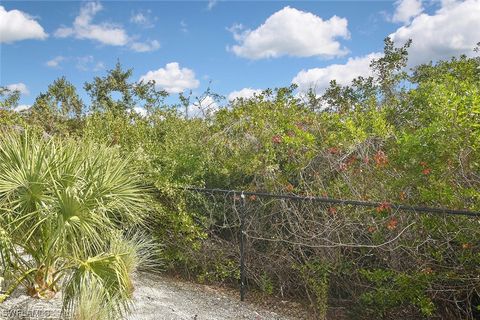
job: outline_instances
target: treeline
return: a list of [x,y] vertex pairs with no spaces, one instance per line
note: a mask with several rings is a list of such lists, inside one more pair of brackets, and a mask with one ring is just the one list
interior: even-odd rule
[[[353,318],[414,319],[422,318],[465,319],[478,317],[480,306],[480,231],[477,218],[421,215],[395,211],[388,206],[390,202],[480,211],[480,58],[463,56],[406,69],[409,43],[397,49],[387,37],[383,57],[371,62],[373,77],[358,77],[347,87],[332,81],[329,88],[320,96],[312,92],[299,94],[294,86],[265,91],[249,99],[239,99],[227,103],[209,91],[196,100],[181,94],[178,104],[166,104],[167,93],[155,89],[154,83],[137,83],[131,80],[131,70],[124,70],[120,65],[83,86],[90,97],[88,105],[80,99],[74,86],[65,78],[58,79],[39,95],[29,110],[15,111],[19,95],[1,89],[0,126],[20,127],[68,140],[77,140],[117,148],[122,155],[129,158],[134,169],[151,191],[149,231],[162,248],[165,267],[202,281],[238,283],[238,271],[237,232],[237,214],[227,199],[212,198],[178,191],[185,186],[246,190],[378,201],[385,204],[372,210],[343,206],[316,206],[251,198],[247,202],[252,216],[247,225],[249,257],[247,263],[249,285],[273,295],[291,296],[312,301],[318,318],[325,318],[331,308],[342,307],[345,315]],[[187,117],[189,109],[210,109],[196,117]],[[200,101],[217,101],[207,106]]]

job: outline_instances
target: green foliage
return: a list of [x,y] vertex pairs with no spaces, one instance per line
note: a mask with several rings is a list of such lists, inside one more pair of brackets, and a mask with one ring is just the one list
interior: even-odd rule
[[406,305],[411,304],[417,307],[421,315],[426,316],[432,316],[435,310],[435,306],[431,298],[426,294],[432,281],[433,276],[428,272],[412,274],[400,273],[390,270],[360,270],[360,274],[374,285],[373,290],[368,291],[360,297],[365,307],[362,313],[367,313],[371,311],[373,316],[384,316],[394,309],[400,309]]
[[331,271],[330,269],[331,267],[323,262],[319,261],[310,261],[305,264],[298,267],[301,276],[304,280],[308,291],[313,295],[316,311],[318,312],[317,317],[321,320],[327,319],[328,304],[329,292],[329,279]]
[[84,104],[78,95],[74,86],[63,77],[54,81],[48,88],[46,93],[41,93],[36,99],[32,107],[27,112],[28,122],[32,125],[37,127],[41,130],[50,134],[74,134],[78,131],[82,124],[82,117],[84,109]]
[[23,133],[2,133],[0,141],[0,218],[2,247],[0,268],[11,285],[3,299],[21,282],[26,286],[29,294],[38,298],[49,299],[62,287],[66,290],[64,295],[65,301],[73,310],[79,305],[77,299],[83,295],[82,291],[89,290],[92,282],[101,293],[99,304],[109,304],[108,318],[118,318],[128,307],[132,288],[130,276],[142,260],[137,253],[145,242],[131,241],[124,237],[122,230],[129,229],[133,230],[141,226],[146,209],[145,202],[145,189],[140,186],[138,177],[131,171],[128,158],[121,159],[117,150],[88,143],[37,136],[27,131]]
[[[135,252],[143,242],[128,242],[115,231],[105,245],[102,227],[90,229],[90,223],[117,230],[141,220],[125,210],[127,203],[109,211],[105,202],[89,202],[89,188],[99,188],[101,183],[82,184],[85,188],[72,188],[79,180],[105,181],[109,166],[119,159],[128,159],[133,174],[117,182],[123,185],[133,181],[154,190],[154,196],[141,202],[150,209],[142,229],[160,246],[167,268],[204,282],[236,282],[238,278],[237,258],[238,212],[209,198],[180,191],[185,186],[264,191],[368,200],[386,202],[378,208],[363,210],[341,205],[322,209],[290,205],[286,202],[248,199],[255,217],[247,226],[259,239],[249,238],[248,249],[252,257],[248,264],[249,282],[269,294],[308,296],[317,309],[319,317],[325,317],[330,304],[338,297],[364,309],[355,316],[392,318],[405,317],[473,317],[469,302],[479,291],[480,234],[475,220],[460,217],[422,216],[392,211],[387,202],[480,210],[480,59],[463,56],[415,67],[411,72],[406,70],[409,42],[398,48],[387,37],[383,56],[371,62],[372,77],[359,77],[345,87],[333,81],[323,95],[318,96],[312,90],[304,96],[297,94],[295,86],[267,90],[249,99],[238,99],[200,117],[188,117],[192,98],[180,94],[179,104],[165,104],[166,92],[155,90],[155,84],[131,81],[132,70],[123,70],[119,63],[103,77],[97,77],[84,85],[92,103],[86,108],[67,81],[60,78],[38,97],[32,110],[22,113],[13,111],[18,101],[18,94],[1,91],[0,124],[8,128],[18,124],[54,136],[51,140],[36,140],[39,145],[15,155],[13,149],[25,146],[18,142],[4,161],[30,156],[36,161],[21,164],[37,169],[20,174],[0,163],[4,185],[0,237],[2,262],[12,265],[18,257],[13,249],[23,240],[36,265],[4,269],[0,277],[11,278],[10,269],[26,283],[40,273],[48,288],[54,288],[49,266],[56,266],[68,254],[78,256],[68,296],[71,302],[78,306],[79,318],[88,308],[101,315],[107,309],[119,316],[127,310],[128,302],[128,281],[111,285],[124,293],[110,301],[100,289],[97,296],[86,298],[86,288],[101,286],[111,280],[100,281],[98,275],[128,274],[140,258]],[[14,233],[2,219],[13,219],[11,212],[21,210],[23,219]],[[88,234],[88,246],[78,240],[80,232]],[[40,218],[39,211],[47,203],[49,210],[45,218]],[[66,136],[74,136],[81,147],[78,151]],[[98,212],[110,215],[80,215],[76,212]],[[80,164],[84,161],[93,167],[89,172]],[[16,183],[17,191],[8,191],[7,185]],[[11,178],[28,179],[28,184],[19,183]],[[43,170],[45,163],[51,163],[54,169]],[[68,223],[68,228],[58,228],[58,222]]]
[[128,82],[132,74],[132,69],[123,71],[121,65],[118,61],[115,68],[108,71],[106,77],[97,77],[90,83],[85,83],[84,88],[90,96],[92,101],[91,106],[91,111],[108,111],[116,113],[132,112],[139,107],[149,110],[156,108],[167,94],[165,91],[156,91],[154,87],[154,82],[142,83]]

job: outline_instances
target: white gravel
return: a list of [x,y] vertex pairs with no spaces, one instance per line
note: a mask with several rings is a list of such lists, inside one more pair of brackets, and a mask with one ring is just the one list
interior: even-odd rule
[[[284,316],[246,302],[240,302],[239,298],[226,293],[213,287],[175,280],[164,276],[142,273],[135,276],[134,311],[126,320],[226,320],[233,319],[238,320],[242,319],[263,320],[267,319],[278,320],[291,320],[296,318]],[[37,320],[58,319],[59,311],[61,304],[60,294],[49,302],[31,298],[19,292],[14,295],[0,306],[0,320],[8,320]]]

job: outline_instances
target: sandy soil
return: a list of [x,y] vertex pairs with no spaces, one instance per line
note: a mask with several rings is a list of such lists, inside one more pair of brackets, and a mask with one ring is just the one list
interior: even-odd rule
[[142,274],[138,282],[141,285],[136,286],[134,298],[136,311],[127,320],[193,320],[253,319],[257,320],[270,319],[289,320],[293,318],[278,314],[247,302],[240,302],[239,298],[221,290],[212,287],[180,281],[171,278]]
[[[282,315],[259,306],[246,302],[240,302],[238,296],[236,297],[229,292],[213,287],[186,282],[162,276],[142,273],[135,276],[134,311],[126,320],[226,320],[233,319],[238,320],[243,319],[262,320],[267,319],[284,320],[299,319],[296,317]],[[4,320],[36,320],[59,319],[61,300],[60,294],[50,301],[42,301],[30,298],[19,291],[0,306],[0,319]]]

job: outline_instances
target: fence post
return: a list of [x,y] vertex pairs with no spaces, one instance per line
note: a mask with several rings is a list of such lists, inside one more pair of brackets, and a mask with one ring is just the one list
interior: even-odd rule
[[240,298],[243,303],[245,296],[246,285],[245,262],[245,209],[246,211],[245,204],[245,196],[243,192],[241,193],[240,224]]

